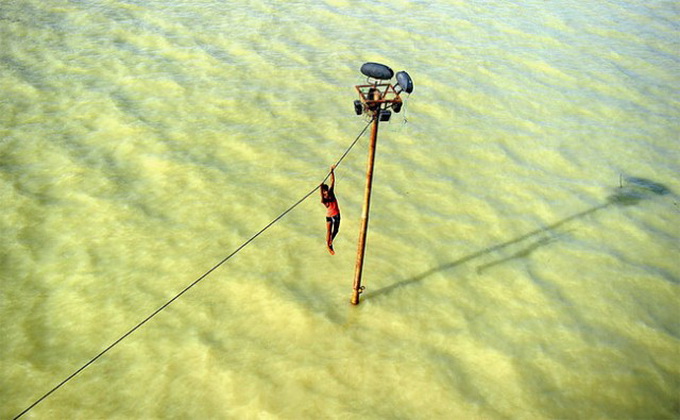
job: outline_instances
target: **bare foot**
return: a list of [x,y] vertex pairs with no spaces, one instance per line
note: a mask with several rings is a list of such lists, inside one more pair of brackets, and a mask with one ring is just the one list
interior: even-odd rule
[[328,244],[327,247],[328,250],[331,255],[335,255],[335,252],[332,245],[330,244]]

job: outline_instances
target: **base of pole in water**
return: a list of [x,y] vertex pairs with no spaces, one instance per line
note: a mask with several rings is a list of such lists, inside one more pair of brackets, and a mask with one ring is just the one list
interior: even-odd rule
[[359,295],[366,289],[364,288],[366,287],[362,286],[358,289],[353,289],[353,293],[350,302],[354,305],[358,305],[360,301],[359,299]]

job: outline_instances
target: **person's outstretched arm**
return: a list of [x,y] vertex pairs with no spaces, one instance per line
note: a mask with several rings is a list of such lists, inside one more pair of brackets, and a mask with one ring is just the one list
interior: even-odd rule
[[335,180],[334,170],[336,166],[334,165],[332,165],[330,169],[331,169],[330,180],[330,184],[329,189],[334,190]]

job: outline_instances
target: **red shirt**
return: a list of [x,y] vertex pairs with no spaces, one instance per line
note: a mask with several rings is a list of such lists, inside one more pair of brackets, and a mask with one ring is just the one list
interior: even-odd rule
[[332,200],[324,202],[324,204],[327,208],[327,212],[326,217],[332,217],[337,215],[340,213],[338,203],[336,199],[332,199]]

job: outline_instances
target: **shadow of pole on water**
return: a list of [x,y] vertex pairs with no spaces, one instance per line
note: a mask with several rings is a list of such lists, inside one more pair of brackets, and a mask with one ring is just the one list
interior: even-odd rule
[[[363,300],[371,299],[388,294],[396,290],[419,282],[437,273],[451,269],[481,257],[504,249],[516,244],[553,232],[566,224],[612,206],[629,206],[636,205],[641,201],[657,195],[665,195],[670,193],[669,189],[663,185],[643,178],[631,177],[626,179],[626,184],[621,183],[614,193],[608,197],[605,203],[567,217],[550,225],[530,232],[502,243],[489,247],[426,271],[406,280],[401,281],[375,291],[366,293]],[[495,265],[497,265],[512,259],[527,255],[534,250],[553,241],[554,239],[544,237],[511,256],[478,267],[478,272]]]

